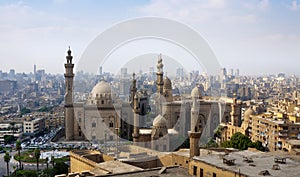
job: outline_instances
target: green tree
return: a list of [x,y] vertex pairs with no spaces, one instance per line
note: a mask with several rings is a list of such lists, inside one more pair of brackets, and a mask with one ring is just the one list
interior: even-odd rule
[[218,145],[214,140],[213,138],[209,138],[209,140],[206,145],[208,147],[206,148],[214,147],[218,147]]
[[250,139],[246,136],[239,132],[238,132],[234,134],[233,135],[230,140],[229,142],[225,142],[220,146],[227,148],[233,148],[241,150],[245,150],[252,146],[252,143]]
[[13,135],[4,135],[4,143],[6,144],[10,144],[14,142],[15,138]]
[[18,157],[19,165],[19,169],[21,169],[21,152],[20,151],[22,150],[21,143],[22,142],[18,141],[16,143],[16,149],[18,152]]
[[54,166],[53,170],[54,168],[54,175],[67,174],[68,174],[68,168],[70,167],[63,162],[57,162]]
[[36,148],[34,151],[34,154],[36,159],[37,171],[39,171],[39,160],[41,153],[40,154],[40,149]]
[[7,152],[6,152],[4,156],[4,161],[6,162],[7,166],[7,176],[9,176],[9,162],[11,158],[10,154]]
[[251,146],[251,147],[256,148],[256,149],[261,151],[265,151],[265,147],[262,146],[262,142],[258,141],[254,142],[253,142]]
[[47,170],[49,166],[49,162],[47,161],[49,161],[49,157],[46,157],[46,160]]
[[31,110],[26,108],[22,108],[20,112],[21,112],[21,115],[23,115],[31,112]]
[[38,175],[36,171],[34,170],[18,170],[16,173],[15,177],[38,177]]

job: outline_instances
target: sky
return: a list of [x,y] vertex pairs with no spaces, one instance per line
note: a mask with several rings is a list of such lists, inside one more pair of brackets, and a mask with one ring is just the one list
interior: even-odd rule
[[[7,0],[0,0],[0,69],[4,72],[14,69],[18,72],[33,72],[33,65],[37,64],[37,69],[43,69],[51,73],[63,73],[66,52],[70,44],[75,64],[79,61],[82,54],[89,44],[102,32],[119,22],[134,18],[152,16],[172,19],[189,26],[198,32],[207,42],[216,56],[221,67],[239,69],[241,74],[248,75],[254,75],[275,74],[281,72],[291,75],[292,74],[300,75],[300,0],[252,0],[248,1],[244,0],[144,0],[137,1],[129,0],[46,0],[42,1],[36,0],[21,1]],[[103,70],[111,71],[112,67],[106,66]],[[192,65],[188,61],[185,65]]]

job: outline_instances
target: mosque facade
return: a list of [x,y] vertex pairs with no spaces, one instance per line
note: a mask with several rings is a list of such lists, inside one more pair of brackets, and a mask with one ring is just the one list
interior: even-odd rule
[[180,99],[174,99],[172,91],[172,82],[168,77],[164,77],[162,56],[159,55],[157,63],[155,105],[155,116],[151,127],[144,127],[143,121],[149,110],[149,94],[146,92],[137,88],[135,74],[133,74],[132,82],[130,89],[129,102],[124,102],[119,99],[112,89],[110,84],[104,81],[101,81],[95,85],[85,102],[73,102],[73,82],[74,76],[71,52],[69,49],[66,56],[67,62],[65,65],[65,82],[66,86],[65,103],[65,137],[67,141],[73,141],[88,140],[96,142],[111,141],[121,138],[132,140],[137,145],[161,151],[172,151],[178,139],[190,137],[190,144],[195,147],[199,147],[199,140],[201,135],[208,138],[212,136],[215,128],[222,122],[230,121],[235,117],[241,117],[240,112],[236,112],[230,116],[231,108],[231,104],[225,104],[225,106],[220,106],[220,101],[209,99],[203,97],[198,86],[193,89],[190,96],[186,97],[181,96]]

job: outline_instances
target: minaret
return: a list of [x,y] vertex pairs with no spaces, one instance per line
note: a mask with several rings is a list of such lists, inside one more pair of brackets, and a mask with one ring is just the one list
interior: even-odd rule
[[156,76],[157,74],[157,79],[156,84],[157,94],[161,94],[162,96],[163,92],[163,87],[164,83],[163,78],[163,65],[162,60],[162,56],[160,53],[158,60],[157,67],[157,71]]
[[130,90],[130,103],[133,108],[134,101],[134,98],[137,91],[136,84],[135,73],[133,73],[133,77],[132,84]]
[[163,91],[163,87],[164,83],[163,78],[163,70],[162,55],[160,54],[158,58],[157,69],[157,74],[156,72],[157,77],[156,84],[156,92],[157,96],[156,105],[156,115],[161,114],[162,114],[162,107]]
[[135,145],[138,141],[139,137],[139,110],[138,95],[136,94],[135,93],[133,105],[134,107],[133,106],[134,110],[134,130],[132,135],[133,139],[133,143],[134,141]]
[[238,112],[240,112],[238,103],[237,102],[236,94],[234,94],[233,103],[231,106],[231,114],[230,112],[231,118],[231,125],[236,126],[241,126],[239,125],[240,123],[239,119],[240,113]]
[[74,65],[72,62],[72,59],[70,47],[69,46],[68,55],[66,56],[67,62],[66,64],[65,62],[65,75],[64,73],[65,79],[65,137],[67,141],[75,140],[74,139],[74,117],[73,98],[73,81],[74,75],[73,71]]
[[198,156],[200,155],[199,142],[201,135],[202,127],[200,131],[200,129],[197,124],[199,116],[199,113],[200,105],[198,101],[201,95],[199,90],[198,87],[195,87],[192,91],[191,95],[192,97],[192,102],[193,100],[191,111],[191,131],[189,131],[190,145],[190,158],[195,157],[193,156]]

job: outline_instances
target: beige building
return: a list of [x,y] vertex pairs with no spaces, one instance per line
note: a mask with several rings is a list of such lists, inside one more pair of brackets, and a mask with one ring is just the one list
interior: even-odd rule
[[33,135],[43,131],[45,127],[45,118],[26,118],[28,119],[23,122],[23,131],[25,134],[29,134]]

